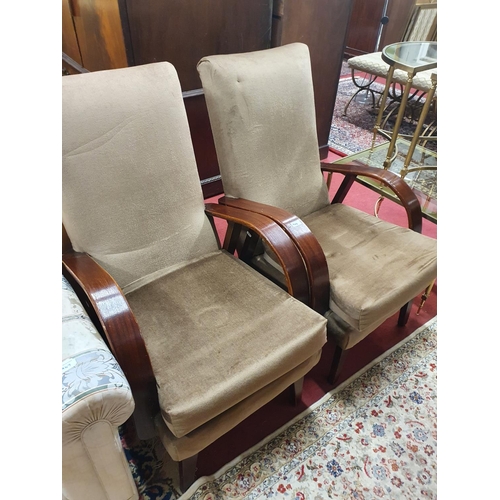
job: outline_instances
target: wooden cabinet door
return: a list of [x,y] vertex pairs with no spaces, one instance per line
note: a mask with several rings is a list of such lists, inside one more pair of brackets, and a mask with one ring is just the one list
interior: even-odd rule
[[373,52],[375,51],[382,17],[384,13],[384,7],[387,0],[353,0],[352,12],[349,21],[345,51],[347,55],[354,56]]
[[128,34],[134,64],[138,65],[161,61],[167,61],[173,64],[178,73],[181,85],[203,192],[206,198],[223,192],[215,148],[211,131],[208,114],[196,66],[201,57],[215,54],[247,52],[270,48],[271,30],[272,0],[125,0],[128,22]]
[[62,0],[62,51],[79,64],[82,65],[82,62],[75,29],[73,22],[73,18],[70,5],[69,0]]
[[135,65],[167,60],[176,67],[183,92],[201,88],[201,84],[196,68],[198,61],[205,56],[217,54],[245,52],[264,49],[270,47],[271,9],[271,0],[126,0],[130,38]]
[[63,51],[87,70],[94,71],[124,67],[128,66],[128,62],[125,48],[118,0],[63,0]]
[[274,5],[273,46],[283,45],[294,42],[301,42],[307,44],[310,52],[315,99],[318,140],[321,159],[325,158],[328,153],[328,141],[342,63],[347,29],[351,7],[351,0],[277,0]]
[[[347,56],[355,56],[373,52],[378,48],[379,52],[387,45],[401,41],[406,26],[411,12],[417,0],[353,0],[353,7],[349,22],[345,52]],[[382,27],[380,40],[377,48],[378,35],[385,8],[385,14],[388,19],[387,23]],[[433,0],[419,0],[420,3],[435,1]]]

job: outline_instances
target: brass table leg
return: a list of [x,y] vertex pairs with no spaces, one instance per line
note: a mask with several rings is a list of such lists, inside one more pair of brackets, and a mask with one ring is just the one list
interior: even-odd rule
[[412,158],[416,146],[420,139],[420,135],[423,128],[424,123],[433,99],[437,85],[437,76],[433,73],[431,77],[432,85],[427,96],[426,101],[423,107],[407,153],[403,167],[400,173],[401,177],[404,178],[408,172],[408,168]]
[[412,84],[415,71],[408,72],[408,79],[406,83],[397,116],[395,125],[391,135],[391,140],[388,148],[387,155],[386,159],[384,163],[384,169],[388,169],[392,162],[392,157],[395,147],[399,132],[399,129],[406,111],[406,107]]
[[372,149],[374,148],[378,132],[381,126],[382,120],[387,98],[391,84],[393,75],[395,69],[394,66],[390,66],[388,73],[386,77],[386,82],[384,90],[379,103],[379,109],[375,125],[373,130]]
[[421,298],[421,301],[419,305],[417,310],[416,315],[420,315],[419,314],[428,297],[431,292],[435,282],[435,280],[433,280],[430,284],[425,290]]

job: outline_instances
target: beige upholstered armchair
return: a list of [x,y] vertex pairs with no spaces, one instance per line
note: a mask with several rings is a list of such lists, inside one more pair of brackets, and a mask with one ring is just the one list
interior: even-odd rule
[[[166,62],[63,77],[63,142],[62,209],[64,230],[63,272],[94,318],[130,383],[136,406],[134,413],[135,426],[141,440],[158,434],[170,456],[180,464],[180,489],[185,489],[195,478],[196,454],[288,387],[299,397],[302,377],[318,362],[326,339],[326,320],[307,305],[310,301],[306,270],[299,252],[284,230],[265,216],[214,204],[204,204],[179,81],[174,67]],[[230,222],[227,242],[231,242],[232,228],[244,227],[263,238],[276,253],[284,273],[286,292],[220,247],[212,217],[219,217]]]
[[62,282],[62,500],[137,500],[139,496],[121,444],[118,428],[132,415],[135,405],[129,384],[119,365],[101,337],[70,284],[63,276]]
[[[308,47],[300,42],[256,52],[205,57],[199,62],[198,67],[204,90],[225,194],[219,203],[265,215],[279,224],[294,240],[309,270],[309,285],[313,299],[312,307],[328,319],[328,336],[337,345],[329,376],[330,383],[335,383],[342,354],[362,340],[386,320],[400,309],[399,324],[406,324],[413,298],[423,291],[436,276],[436,241],[420,234],[422,219],[420,206],[414,193],[402,179],[388,171],[354,164],[338,165],[320,164],[317,139],[313,88]],[[394,190],[407,212],[409,228],[399,227],[341,203],[358,174],[373,177]],[[256,244],[252,262],[279,283],[284,277],[269,246]],[[331,203],[324,176],[325,172],[340,173],[344,178]]]

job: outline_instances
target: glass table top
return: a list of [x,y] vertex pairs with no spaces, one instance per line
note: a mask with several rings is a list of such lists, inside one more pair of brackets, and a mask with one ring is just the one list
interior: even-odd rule
[[[414,191],[421,205],[423,217],[432,222],[437,224],[437,153],[417,145],[408,168],[417,170],[410,170],[404,178],[406,182]],[[389,143],[387,142],[374,147],[345,157],[332,163],[343,164],[357,161],[362,164],[382,169],[387,153]],[[388,170],[399,175],[404,164],[410,144],[408,140],[399,137],[396,142],[396,155]],[[399,200],[390,189],[373,179],[359,176],[356,181],[377,192],[386,198],[400,204]]]
[[435,68],[437,67],[437,42],[399,42],[386,46],[382,51],[382,58],[387,64],[396,66],[401,69],[405,69],[408,71],[422,71]]

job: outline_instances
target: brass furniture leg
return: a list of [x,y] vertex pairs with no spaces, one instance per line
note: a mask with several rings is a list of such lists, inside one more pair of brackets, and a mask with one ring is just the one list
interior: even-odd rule
[[386,160],[384,162],[384,168],[387,169],[389,168],[393,160],[392,156],[394,151],[399,132],[399,129],[406,111],[406,107],[412,84],[415,73],[414,70],[408,73],[408,79],[406,84],[404,90],[397,116],[395,125],[391,135],[391,140],[388,148]]
[[408,167],[411,161],[416,146],[420,139],[420,135],[423,128],[424,123],[433,99],[437,85],[437,76],[434,72],[431,76],[432,85],[429,91],[424,105],[422,110],[407,153],[403,168],[400,174],[403,179],[409,171]]
[[378,132],[381,128],[382,120],[385,107],[393,75],[395,69],[394,66],[390,66],[386,79],[386,83],[383,94],[382,94],[379,105],[379,109],[376,122],[373,131],[372,148],[374,147]]
[[367,83],[363,84],[358,84],[355,76],[355,72],[354,67],[351,71],[351,77],[354,84],[358,89],[351,97],[346,104],[344,108],[343,116],[347,116],[347,110],[352,101],[356,98],[357,95],[364,91],[369,92],[372,99],[372,108],[374,108],[376,103],[375,92],[370,88],[373,83],[377,77],[376,75],[371,75]]
[[374,216],[378,218],[379,216],[379,210],[384,198],[383,196],[380,196],[375,203],[374,210]]
[[417,310],[416,315],[419,315],[420,312],[427,299],[431,292],[435,282],[435,280],[434,279],[426,289],[423,294],[421,298],[421,301],[419,305]]

